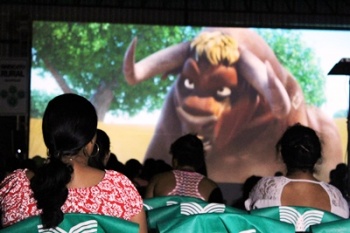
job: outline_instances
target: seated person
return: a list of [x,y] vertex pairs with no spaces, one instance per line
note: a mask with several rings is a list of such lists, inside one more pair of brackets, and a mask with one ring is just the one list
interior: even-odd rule
[[286,176],[263,177],[252,190],[249,197],[245,202],[245,207],[248,210],[273,206],[303,206],[321,209],[335,214],[345,218],[349,218],[349,209],[346,201],[339,190],[335,187],[324,182],[319,181],[313,176],[315,164],[321,159],[322,152],[321,143],[319,138],[314,130],[300,124],[296,124],[288,128],[276,145],[276,150],[281,153],[282,158],[287,170]]
[[110,141],[109,137],[106,132],[100,129],[97,129],[96,134],[96,146],[98,147],[98,151],[95,156],[90,156],[88,160],[88,164],[89,166],[103,170],[105,170],[108,161],[110,157]]
[[43,228],[52,228],[58,226],[62,221],[65,213],[82,213],[107,215],[124,219],[137,223],[140,227],[140,232],[147,232],[146,218],[143,209],[143,200],[129,179],[117,172],[109,170],[105,171],[88,166],[88,160],[90,156],[95,156],[98,150],[96,144],[97,115],[95,108],[87,99],[75,94],[64,94],[56,97],[49,102],[43,116],[42,129],[44,141],[48,151],[48,162],[41,167],[35,174],[31,173],[26,169],[18,169],[6,177],[0,185],[0,205],[2,212],[1,220],[4,227],[14,224],[32,216],[40,216]]
[[192,134],[188,134],[181,137],[172,144],[170,148],[170,154],[172,154],[172,162],[173,170],[155,175],[151,180],[146,190],[145,198],[150,198],[160,196],[168,196],[173,195],[195,197],[210,202],[223,203],[223,197],[221,191],[215,182],[202,175],[198,171],[202,170],[205,165],[204,150],[202,141]]

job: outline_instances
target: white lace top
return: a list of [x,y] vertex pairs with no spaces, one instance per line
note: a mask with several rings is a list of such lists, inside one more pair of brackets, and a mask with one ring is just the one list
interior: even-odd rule
[[349,217],[349,210],[348,203],[337,188],[331,185],[324,182],[311,181],[311,180],[290,179],[283,176],[277,177],[264,177],[258,182],[250,193],[249,198],[245,202],[245,208],[248,210],[261,208],[275,206],[281,206],[281,196],[283,189],[288,183],[293,182],[308,182],[318,184],[322,186],[327,193],[330,199],[331,208],[331,212],[342,217],[347,218]]

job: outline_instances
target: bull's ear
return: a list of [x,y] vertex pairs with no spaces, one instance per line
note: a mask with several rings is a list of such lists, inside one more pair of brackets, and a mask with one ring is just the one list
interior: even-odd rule
[[273,70],[269,62],[268,61],[264,62],[262,61],[254,54],[247,49],[240,46],[240,58],[237,64],[237,68],[239,73],[249,84],[253,86],[262,97],[266,100],[270,107],[272,114],[277,118],[281,118],[285,116],[289,113],[291,106],[289,97],[287,92],[285,88]]

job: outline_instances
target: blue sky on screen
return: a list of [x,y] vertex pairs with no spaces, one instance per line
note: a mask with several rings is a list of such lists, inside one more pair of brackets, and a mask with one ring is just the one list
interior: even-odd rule
[[[335,112],[342,110],[347,110],[349,101],[349,76],[345,75],[327,75],[333,66],[343,58],[350,58],[350,31],[340,31],[318,30],[301,30],[303,41],[308,45],[313,48],[319,59],[324,73],[327,77],[326,88],[325,92],[326,92],[327,101],[322,108],[331,118]],[[52,79],[48,73],[44,79],[39,76],[37,70],[32,70],[31,77],[31,89],[46,91],[57,94],[61,93],[60,89],[53,78]],[[154,114],[140,113],[140,115],[133,118],[128,118],[128,117],[116,119],[108,114],[107,115],[105,121],[112,123],[141,123],[146,122],[155,124],[158,118],[159,112],[154,113]]]

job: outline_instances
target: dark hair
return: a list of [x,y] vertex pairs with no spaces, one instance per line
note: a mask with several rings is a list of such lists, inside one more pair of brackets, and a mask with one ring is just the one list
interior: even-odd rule
[[287,129],[281,138],[278,142],[276,146],[276,150],[281,152],[283,160],[287,167],[288,172],[297,170],[301,170],[313,172],[315,164],[321,157],[321,142],[318,136],[314,130],[310,128],[297,123]]
[[173,167],[169,164],[164,161],[165,160],[159,159],[155,160],[154,158],[149,158],[144,161],[142,170],[140,176],[143,179],[149,181],[153,178],[152,177],[158,174],[169,171],[173,170]]
[[96,134],[97,135],[96,140],[96,145],[97,143],[99,149],[98,153],[94,156],[90,156],[88,160],[88,165],[92,167],[94,167],[98,169],[103,170],[107,167],[106,166],[104,163],[106,156],[110,151],[110,141],[109,137],[106,132],[100,129],[97,129]]
[[137,159],[133,159],[133,158],[126,161],[125,166],[125,175],[131,180],[139,176],[142,170],[143,166]]
[[48,150],[48,158],[49,162],[40,168],[31,180],[31,187],[34,193],[34,197],[37,201],[37,207],[42,210],[41,218],[44,228],[56,227],[63,219],[63,213],[60,208],[64,203],[68,195],[68,190],[66,186],[70,181],[73,168],[62,160],[66,157],[77,154],[88,142],[92,140],[96,132],[97,124],[97,115],[94,106],[85,98],[75,94],[62,94],[52,99],[48,104],[43,117],[42,128],[43,136],[45,144]]
[[194,167],[197,172],[201,168],[206,165],[205,164],[204,149],[202,141],[195,135],[193,134],[188,134],[179,138],[174,142],[172,143],[170,148],[170,152],[173,156],[173,159],[177,159],[179,165],[186,165]]
[[118,160],[117,156],[113,153],[111,153],[108,160],[106,165],[105,168],[107,170],[112,170],[117,171],[123,174],[127,174],[126,173],[125,165],[121,162]]

